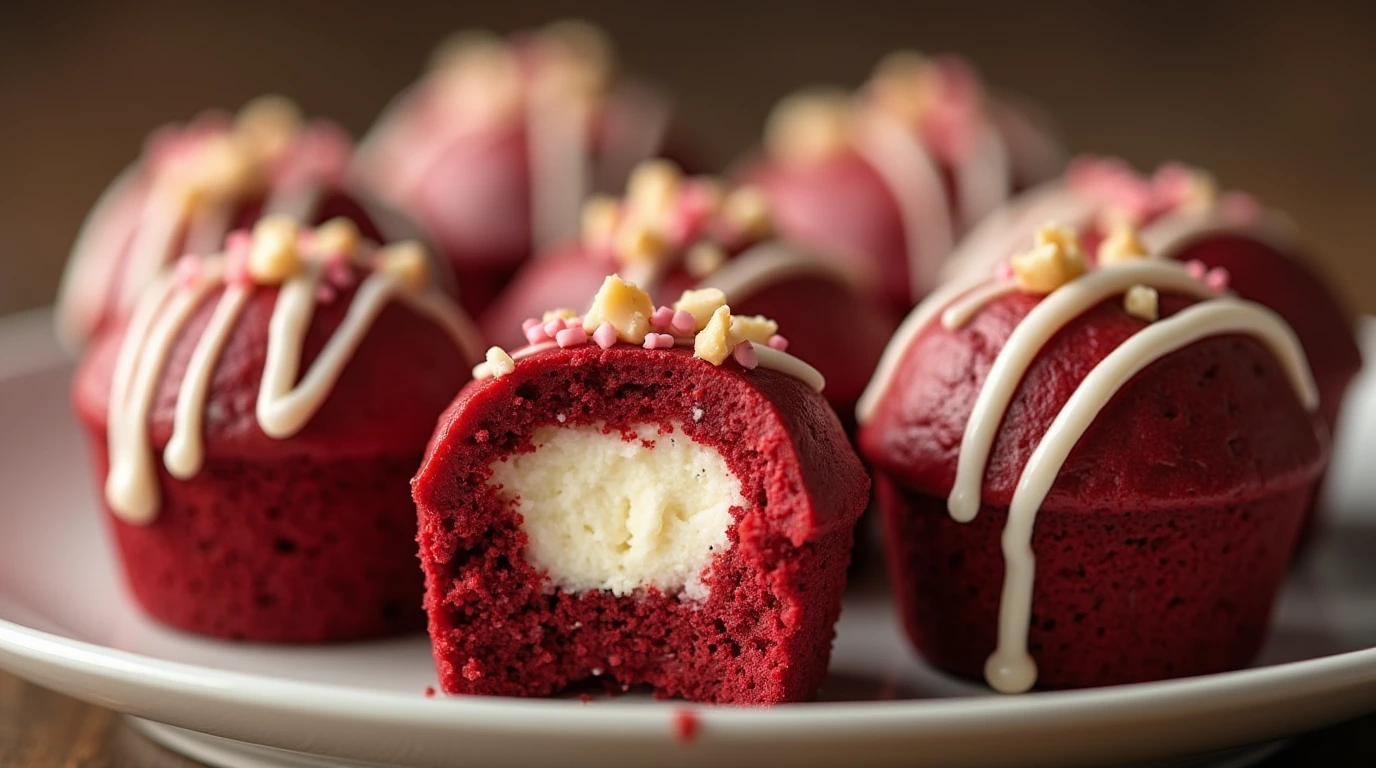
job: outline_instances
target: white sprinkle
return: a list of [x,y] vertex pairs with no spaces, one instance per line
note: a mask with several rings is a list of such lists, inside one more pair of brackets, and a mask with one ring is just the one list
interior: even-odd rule
[[595,667],[591,669],[591,674],[594,676],[600,676],[604,674],[604,670],[599,667]]
[[556,420],[560,423],[566,422],[566,417],[564,413],[556,414]]
[[704,414],[704,410],[700,407],[692,407],[692,416],[694,422],[698,422],[703,418]]

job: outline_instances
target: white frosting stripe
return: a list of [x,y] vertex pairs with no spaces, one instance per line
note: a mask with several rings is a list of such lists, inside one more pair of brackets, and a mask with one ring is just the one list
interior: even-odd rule
[[210,382],[225,345],[251,293],[247,286],[229,285],[224,291],[188,362],[180,388],[175,408],[173,432],[164,451],[164,463],[171,474],[180,479],[188,479],[198,474],[203,462],[203,420]]
[[948,500],[948,508],[953,518],[962,522],[973,520],[980,506],[982,482],[989,454],[1007,408],[1028,368],[1046,343],[1070,321],[1102,301],[1137,284],[1149,285],[1162,290],[1203,298],[1213,296],[1212,291],[1190,275],[1182,264],[1154,261],[1135,262],[1098,270],[1068,283],[1049,295],[1030,311],[1005,342],[987,375],[971,414],[961,443],[953,489]]
[[913,296],[922,296],[934,285],[941,261],[950,251],[954,242],[953,219],[940,172],[930,154],[910,129],[885,115],[875,114],[860,120],[856,132],[856,150],[880,176],[898,205],[906,244],[910,289]]
[[558,93],[532,96],[527,107],[527,148],[531,170],[530,184],[532,237],[536,251],[540,252],[578,233],[580,206],[590,187],[593,172],[587,148],[592,117],[590,105],[578,97]]
[[141,216],[134,239],[125,260],[119,285],[118,307],[131,306],[141,291],[158,271],[163,266],[174,257],[173,248],[186,219],[188,200],[163,193],[157,189],[150,189]]
[[964,326],[973,316],[990,303],[1003,296],[1018,291],[1017,286],[1012,280],[1006,281],[992,281],[976,288],[947,307],[941,316],[942,326],[948,330],[955,330]]
[[1011,194],[1012,174],[1008,148],[1000,134],[990,122],[980,122],[975,130],[975,145],[955,165],[956,186],[961,205],[961,230],[968,231],[1006,199]]
[[1006,565],[1003,593],[1000,605],[997,649],[986,664],[986,677],[996,689],[1010,694],[1030,689],[1036,678],[1036,668],[1026,646],[1031,611],[1035,562],[1030,542],[1036,515],[1074,446],[1120,388],[1148,366],[1174,352],[1207,337],[1236,333],[1250,334],[1265,343],[1282,365],[1304,407],[1312,411],[1318,407],[1318,393],[1299,342],[1292,329],[1273,312],[1256,304],[1227,297],[1195,304],[1138,332],[1099,362],[1083,380],[1051,424],[1024,467],[1010,506],[1001,542]]
[[1233,234],[1258,240],[1282,251],[1292,248],[1299,239],[1298,227],[1290,219],[1275,211],[1263,211],[1255,222],[1243,223],[1229,218],[1219,206],[1214,206],[1203,212],[1180,210],[1163,216],[1144,227],[1138,235],[1149,252],[1160,258],[1172,259],[1181,250],[1201,238],[1214,235]]
[[129,245],[128,238],[138,217],[135,196],[144,165],[137,163],[125,169],[101,195],[82,224],[61,280],[56,309],[57,333],[60,341],[71,351],[78,350],[94,331],[100,316],[110,299],[109,292],[118,259],[110,258],[109,250],[112,244]]
[[968,277],[947,283],[930,295],[913,309],[899,326],[882,354],[874,374],[858,402],[856,412],[858,423],[863,425],[871,419],[891,384],[909,347],[923,329],[941,314],[952,301],[986,282],[983,278],[973,279]]
[[[158,499],[156,474],[147,426],[148,417],[168,355],[184,324],[213,288],[213,282],[202,281],[195,286],[175,293],[165,302],[159,300],[149,316],[157,316],[146,335],[133,333],[134,328],[126,335],[116,367],[116,373],[125,372],[125,359],[134,360],[132,377],[116,381],[112,386],[112,400],[108,416],[109,468],[105,485],[105,496],[113,513],[128,522],[137,524],[148,523],[156,515]],[[127,389],[119,384],[128,380]]]
[[845,285],[853,285],[851,277],[830,262],[807,256],[778,241],[770,241],[756,246],[728,261],[721,267],[699,281],[698,288],[717,288],[727,296],[728,304],[741,301],[761,290],[790,278],[814,275],[823,277]]

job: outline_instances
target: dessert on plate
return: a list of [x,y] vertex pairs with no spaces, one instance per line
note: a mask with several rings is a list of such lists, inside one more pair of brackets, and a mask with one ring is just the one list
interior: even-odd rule
[[415,561],[415,518],[407,487],[438,416],[464,383],[483,352],[474,327],[446,290],[435,286],[424,251],[414,240],[377,248],[347,219],[333,219],[315,229],[300,229],[290,215],[265,216],[249,231],[232,232],[218,255],[187,255],[154,276],[126,322],[95,339],[76,375],[73,404],[88,434],[106,508],[131,592],[148,615],[177,629],[224,638],[290,642],[336,641],[384,635],[422,627],[422,579]]
[[762,154],[745,162],[737,177],[764,190],[783,235],[828,253],[872,291],[900,311],[905,311],[937,285],[941,266],[960,236],[1014,192],[1041,182],[1060,171],[1062,152],[1035,109],[989,95],[976,72],[962,59],[948,55],[929,58],[912,52],[897,52],[882,60],[869,80],[855,94],[828,88],[805,89],[783,100],[775,107],[766,127]]
[[657,694],[720,703],[773,703],[806,699],[825,675],[856,520],[867,502],[869,481],[835,414],[819,393],[824,383],[818,372],[789,352],[773,321],[734,314],[718,292],[686,292],[677,306],[692,322],[667,324],[647,293],[615,276],[608,276],[587,311],[573,317],[552,315],[544,329],[554,337],[510,352],[494,346],[442,419],[412,488],[417,503],[430,630],[441,687],[450,694],[547,695],[592,678],[623,686],[649,684]]
[[430,72],[394,100],[362,143],[354,170],[359,176],[434,232],[457,272],[466,308],[477,314],[533,251],[576,237],[580,204],[591,192],[620,189],[634,164],[665,152],[671,112],[667,98],[645,83],[618,75],[610,42],[600,30],[584,22],[565,21],[505,38],[475,30],[458,34],[437,49]]
[[[736,313],[767,316],[789,330],[790,351],[818,368],[827,379],[826,397],[847,420],[897,322],[893,311],[867,297],[835,264],[775,235],[768,203],[751,187],[729,188],[716,179],[703,176],[685,177],[670,160],[643,162],[632,174],[624,197],[595,196],[584,207],[582,240],[554,248],[526,265],[481,320],[489,340],[511,347],[548,338],[539,326],[523,328],[523,322],[551,307],[580,307],[611,273],[619,274],[667,306],[687,290],[719,290]],[[660,319],[671,322],[672,310]]]
[[420,237],[415,227],[343,181],[352,144],[342,129],[326,121],[303,122],[296,105],[280,97],[266,96],[249,103],[236,115],[207,111],[184,125],[169,125],[151,134],[140,158],[121,174],[102,195],[84,222],[66,268],[56,308],[59,336],[70,349],[82,348],[97,332],[123,319],[146,286],[161,269],[184,253],[207,255],[219,250],[228,231],[249,227],[264,214],[287,214],[306,224],[318,224],[335,217],[350,218],[371,240],[390,241]]
[[1306,258],[1306,247],[1291,219],[1243,192],[1220,190],[1210,173],[1178,163],[1165,164],[1148,178],[1118,159],[1084,156],[1073,161],[1065,176],[1014,199],[983,222],[961,245],[943,272],[947,281],[977,282],[984,279],[1043,223],[1054,218],[1078,231],[1090,255],[1124,223],[1135,229],[1143,247],[1156,256],[1227,271],[1230,289],[1242,297],[1264,304],[1280,314],[1294,329],[1303,344],[1321,394],[1321,412],[1330,430],[1335,428],[1344,393],[1362,364],[1351,318],[1332,289]]
[[1229,272],[1149,256],[1128,224],[1121,224],[1090,259],[1073,229],[1049,224],[1036,231],[1033,246],[978,283],[948,285],[921,304],[898,331],[859,407],[861,451],[876,468],[877,492],[886,526],[892,584],[911,642],[935,666],[967,676],[983,675],[997,691],[1022,692],[1034,686],[1083,687],[1180,677],[1239,668],[1250,662],[1264,640],[1273,601],[1328,454],[1327,431],[1318,413],[1321,396],[1296,333],[1277,312],[1228,292]]

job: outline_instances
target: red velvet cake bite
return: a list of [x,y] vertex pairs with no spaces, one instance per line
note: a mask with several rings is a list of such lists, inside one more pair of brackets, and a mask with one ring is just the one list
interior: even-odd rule
[[[1157,257],[1189,263],[1240,296],[1272,308],[1292,326],[1302,342],[1320,390],[1322,415],[1330,430],[1335,429],[1344,394],[1362,363],[1351,320],[1335,293],[1305,256],[1306,248],[1293,222],[1285,214],[1264,206],[1246,192],[1222,191],[1209,173],[1177,163],[1166,164],[1147,178],[1120,160],[1087,156],[1074,160],[1064,177],[1016,198],[984,221],[960,246],[945,269],[946,281],[966,286],[984,280],[1046,220],[1062,221],[1080,234],[1092,261],[1106,248],[1142,247]],[[1134,228],[1141,243],[1126,243],[1116,231],[1122,224]]]
[[521,264],[537,250],[577,237],[579,205],[592,192],[619,189],[636,162],[664,153],[670,122],[670,104],[662,94],[640,81],[616,75],[613,48],[601,30],[581,21],[567,21],[504,38],[475,30],[457,34],[438,49],[430,72],[390,104],[362,144],[355,171],[394,203],[426,224],[438,237],[459,276],[464,306],[478,314]]
[[[624,199],[596,195],[584,206],[582,242],[553,249],[527,265],[481,320],[487,339],[511,347],[548,338],[530,318],[549,320],[540,313],[550,307],[577,307],[614,272],[649,293],[655,302],[671,303],[686,290],[715,289],[737,313],[768,316],[791,331],[791,352],[815,365],[827,379],[827,399],[847,420],[897,322],[894,313],[867,297],[847,274],[831,262],[776,236],[767,202],[754,187],[729,188],[712,177],[685,177],[671,161],[655,160],[640,164],[631,176]],[[674,307],[661,308],[654,317],[656,331],[665,332],[674,321]]]
[[650,685],[657,694],[717,703],[762,704],[805,700],[825,677],[856,520],[867,503],[869,481],[835,414],[819,394],[824,382],[819,372],[781,349],[776,326],[764,318],[734,315],[719,294],[687,294],[680,303],[690,322],[658,330],[651,298],[634,286],[610,275],[585,314],[548,323],[554,338],[510,352],[494,347],[439,424],[413,488],[427,588],[426,604],[439,678],[446,693],[542,696],[595,677],[619,686]]
[[446,291],[433,284],[427,256],[414,240],[379,248],[361,237],[356,225],[342,217],[302,231],[289,215],[263,217],[252,231],[231,232],[222,255],[186,257],[154,276],[126,323],[95,339],[75,378],[75,410],[90,436],[104,500],[132,593],[147,614],[178,629],[222,638],[288,642],[341,641],[421,628],[422,579],[415,562],[415,520],[407,486],[440,413],[464,384],[483,350],[474,326]]
[[151,134],[140,159],[123,172],[102,195],[86,219],[65,270],[57,305],[58,336],[72,349],[82,348],[94,334],[124,318],[141,292],[163,267],[185,253],[206,255],[219,250],[228,231],[250,227],[264,214],[287,214],[310,226],[341,216],[353,221],[367,238],[384,242],[421,237],[417,227],[344,182],[352,142],[340,128],[326,121],[303,122],[296,105],[280,97],[268,96],[252,101],[234,116],[208,111],[184,125],[167,126]]
[[1318,415],[1319,395],[1296,333],[1271,309],[1226,293],[1220,280],[1169,259],[1147,258],[1142,248],[1112,247],[1093,268],[1073,230],[1048,224],[1036,233],[1032,250],[1014,256],[995,278],[938,292],[917,308],[894,338],[859,409],[861,451],[876,469],[876,488],[885,524],[892,584],[911,642],[933,665],[960,675],[984,676],[999,691],[1107,685],[1188,676],[1239,668],[1249,663],[1264,641],[1272,605],[1328,452],[1327,433]]
[[941,266],[960,236],[1015,191],[1041,182],[1060,171],[1062,151],[1034,112],[988,96],[970,64],[954,56],[925,57],[913,52],[897,52],[881,61],[870,80],[854,94],[827,88],[806,89],[778,103],[767,124],[762,155],[745,163],[738,176],[765,191],[782,234],[828,253],[880,297],[903,312],[937,285]]

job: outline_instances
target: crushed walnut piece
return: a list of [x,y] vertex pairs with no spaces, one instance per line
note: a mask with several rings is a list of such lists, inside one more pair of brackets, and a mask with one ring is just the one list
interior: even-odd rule
[[694,318],[695,324],[694,332],[703,330],[719,308],[726,305],[726,296],[721,290],[714,288],[704,288],[696,290],[686,290],[678,301],[673,304],[673,309],[686,311]]
[[583,316],[583,330],[591,335],[604,323],[609,323],[616,331],[619,340],[634,344],[643,344],[646,336],[652,329],[651,318],[654,313],[653,302],[645,291],[615,275],[607,276],[595,296],[591,307]]
[[731,335],[731,327],[732,321],[730,308],[723,304],[715,310],[707,324],[694,338],[694,356],[704,360],[714,365],[721,365],[731,353],[734,347]]
[[312,240],[312,247],[318,255],[328,258],[350,258],[355,254],[362,239],[362,235],[354,222],[344,217],[336,217],[325,222],[315,229]]
[[757,315],[755,316],[732,316],[731,329],[731,335],[734,342],[749,341],[767,345],[770,339],[776,335],[778,330],[778,323],[771,319]]
[[1021,290],[1032,293],[1048,294],[1085,273],[1088,267],[1078,236],[1067,227],[1056,224],[1046,224],[1039,229],[1034,238],[1034,245],[1029,251],[1013,256],[1009,261],[1015,281]]
[[400,241],[382,248],[378,254],[378,269],[395,277],[405,286],[415,289],[423,287],[429,278],[429,263],[426,250],[421,244],[415,241]]
[[498,346],[488,348],[485,357],[488,369],[496,379],[514,372],[515,366],[513,358],[502,348]]
[[1124,302],[1124,309],[1128,314],[1150,323],[1159,319],[1159,295],[1156,289],[1145,285],[1134,285],[1125,293]]
[[1097,261],[1100,267],[1140,260],[1149,255],[1145,245],[1141,241],[1135,228],[1129,224],[1122,223],[1112,229],[1099,246],[1097,253]]
[[266,216],[253,227],[251,245],[248,252],[247,265],[249,276],[258,284],[279,284],[298,274],[301,268],[301,261],[298,249],[299,225],[292,217],[281,214]]
[[915,51],[899,51],[888,55],[878,64],[872,77],[867,86],[868,94],[878,108],[905,124],[914,125],[920,123],[940,102],[943,91],[942,75],[937,65],[927,56]]
[[798,92],[785,98],[776,105],[768,118],[765,131],[765,149],[772,156],[786,163],[810,164],[833,157],[851,145],[854,115],[854,99],[848,92],[833,88],[818,88]]

